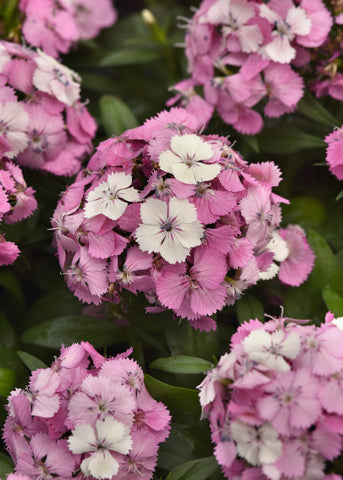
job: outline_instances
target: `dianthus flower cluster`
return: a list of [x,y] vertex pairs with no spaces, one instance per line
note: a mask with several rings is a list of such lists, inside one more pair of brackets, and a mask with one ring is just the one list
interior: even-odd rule
[[326,161],[329,167],[330,172],[334,175],[341,181],[343,178],[343,125],[342,127],[334,129],[334,131],[325,137],[325,141],[328,145],[326,151]]
[[9,159],[13,159],[20,165],[36,169],[41,169],[59,175],[72,175],[78,172],[81,166],[81,160],[85,154],[93,150],[91,141],[94,136],[96,128],[95,122],[80,100],[80,79],[77,74],[59,63],[54,59],[41,51],[34,51],[17,44],[0,41],[0,140],[9,145],[7,151],[4,155]]
[[299,68],[308,65],[311,51],[324,44],[327,39],[333,22],[330,13],[321,0],[272,0],[265,2],[254,0],[204,0],[192,19],[185,19],[187,31],[185,52],[188,60],[188,68],[191,78],[181,81],[172,88],[178,93],[167,103],[171,105],[178,101],[206,124],[216,108],[222,120],[244,134],[257,134],[263,127],[262,108],[266,117],[277,117],[294,111],[303,94],[304,82],[298,72]]
[[210,423],[215,456],[226,477],[231,479],[270,480],[292,479],[296,480],[342,479],[337,475],[325,475],[327,471],[336,472],[331,462],[341,454],[343,435],[343,318],[336,318],[329,312],[320,326],[304,325],[307,321],[279,318],[263,323],[257,320],[246,321],[231,338],[231,352],[223,355],[216,366],[208,372],[203,382],[199,385],[201,406]]
[[116,11],[111,0],[21,0],[19,6],[20,10],[26,15],[23,23],[22,32],[25,39],[29,44],[39,48],[56,59],[60,53],[66,54],[79,39],[87,40],[92,39],[98,35],[101,29],[112,26],[115,22],[117,17]]
[[[31,215],[37,207],[37,202],[34,196],[34,191],[32,187],[28,187],[25,181],[20,167],[8,160],[2,159],[0,154],[0,222],[4,222],[10,224],[18,222]],[[0,265],[7,265],[13,262],[19,254],[19,250],[15,243],[6,240],[4,236],[0,232]],[[4,151],[10,150],[10,145],[4,146]]]
[[90,344],[83,342],[66,348],[62,347],[60,355],[49,368],[32,371],[29,385],[25,390],[17,389],[10,393],[7,408],[8,412],[3,435],[7,448],[15,464],[15,479],[26,477],[32,480],[49,480],[55,477],[71,480],[76,477],[94,479],[149,480],[152,476],[156,464],[159,445],[168,436],[170,427],[170,415],[164,404],[153,399],[145,388],[143,371],[136,362],[128,358],[133,349],[111,358],[104,358]]
[[99,304],[103,299],[118,303],[124,289],[134,293],[142,291],[153,305],[148,311],[171,309],[176,316],[189,319],[194,327],[208,329],[216,327],[214,321],[208,317],[228,304],[233,304],[246,288],[262,279],[268,279],[278,274],[280,280],[289,285],[298,285],[306,279],[313,266],[314,256],[300,227],[292,225],[284,229],[279,228],[281,217],[280,203],[288,201],[273,193],[272,189],[279,184],[281,177],[278,167],[272,162],[249,164],[231,147],[227,139],[216,135],[200,135],[198,119],[184,109],[174,108],[146,121],[144,125],[101,143],[85,169],[79,173],[74,184],[69,187],[60,200],[53,216],[52,223],[59,261],[69,287],[83,302]]

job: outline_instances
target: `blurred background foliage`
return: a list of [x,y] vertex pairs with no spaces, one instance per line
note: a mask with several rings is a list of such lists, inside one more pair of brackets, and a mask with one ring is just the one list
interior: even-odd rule
[[[343,105],[333,100],[317,100],[307,91],[295,114],[267,121],[262,133],[253,137],[241,136],[215,116],[205,131],[228,136],[247,161],[274,160],[283,172],[283,179],[277,193],[288,198],[292,204],[283,207],[284,224],[297,223],[305,229],[316,256],[315,267],[308,281],[299,288],[287,288],[277,280],[266,281],[249,290],[233,307],[227,308],[217,315],[218,331],[207,334],[193,330],[186,320],[180,324],[168,313],[146,315],[144,297],[125,296],[122,306],[108,305],[98,308],[82,305],[67,289],[51,244],[50,220],[60,194],[72,180],[40,172],[25,171],[26,181],[36,189],[39,207],[33,216],[16,225],[2,227],[6,232],[6,239],[17,242],[22,253],[14,265],[0,269],[0,393],[3,405],[12,388],[26,386],[31,370],[50,364],[61,346],[86,339],[108,356],[133,345],[135,357],[147,374],[145,383],[154,397],[167,403],[173,416],[173,429],[167,442],[161,447],[156,478],[166,477],[170,480],[222,478],[213,458],[208,426],[205,420],[200,421],[200,409],[195,388],[202,380],[204,372],[228,349],[230,337],[240,323],[256,317],[263,321],[264,314],[278,315],[283,304],[286,316],[311,319],[318,324],[328,309],[343,316],[343,232],[341,186],[326,167],[324,137],[343,122]],[[198,2],[187,0],[123,0],[114,2],[120,16],[117,23],[94,40],[78,44],[62,61],[82,76],[82,98],[99,125],[95,145],[112,135],[117,135],[163,110],[171,94],[167,89],[188,75],[183,48],[174,46],[184,43],[184,30],[178,28],[178,16],[191,17]],[[20,24],[16,0],[2,1],[0,23],[1,35],[16,38]],[[0,477],[11,469],[10,458],[4,453],[0,455]],[[142,9],[148,9],[154,17],[142,14]],[[1,407],[1,424],[5,417],[5,409]]]

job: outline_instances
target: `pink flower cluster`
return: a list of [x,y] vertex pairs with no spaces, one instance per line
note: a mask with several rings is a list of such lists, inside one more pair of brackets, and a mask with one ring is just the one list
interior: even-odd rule
[[208,122],[215,108],[224,122],[232,125],[235,129],[244,134],[255,134],[262,129],[263,121],[260,111],[261,104],[267,117],[277,117],[294,111],[303,94],[304,81],[296,71],[309,63],[311,50],[320,46],[327,40],[332,24],[331,15],[321,0],[271,0],[267,2],[256,0],[204,0],[192,19],[186,19],[186,54],[188,61],[188,68],[191,78],[180,82],[173,87],[178,94],[167,103],[171,105],[178,101],[191,112],[196,114],[204,125]]
[[249,164],[230,145],[227,139],[216,135],[200,135],[198,119],[184,109],[174,108],[169,112],[165,111],[146,121],[144,125],[101,143],[85,170],[79,173],[74,184],[69,187],[60,200],[53,216],[54,241],[58,251],[59,262],[69,287],[83,302],[99,304],[103,300],[119,302],[123,291],[144,292],[152,306],[147,311],[170,309],[179,317],[188,318],[194,327],[207,330],[215,328],[215,322],[208,317],[228,304],[233,304],[247,288],[261,279],[268,279],[278,274],[280,281],[290,285],[299,285],[305,280],[313,267],[314,257],[301,228],[293,225],[283,229],[279,228],[281,217],[280,203],[288,201],[272,192],[282,179],[279,169],[273,162]]
[[326,152],[326,161],[329,166],[330,172],[334,175],[341,181],[343,178],[343,126],[336,129],[331,133],[325,137],[325,141],[328,145]]
[[61,53],[65,54],[69,51],[72,45],[80,39],[87,40],[92,39],[98,35],[101,29],[109,27],[115,23],[117,16],[111,0],[21,0],[19,6],[21,10],[25,14],[25,18],[22,29],[25,40],[30,44],[36,47],[42,48],[43,51],[55,58]]
[[7,448],[14,462],[16,474],[12,478],[26,478],[34,480],[48,480],[54,477],[66,479],[78,478],[132,480],[151,479],[156,464],[159,444],[168,437],[170,426],[170,415],[164,404],[153,399],[145,388],[143,371],[136,362],[128,358],[133,349],[111,358],[104,358],[90,344],[83,342],[66,348],[62,347],[60,355],[49,368],[32,371],[29,385],[25,390],[17,389],[9,395],[7,408],[8,412],[3,435]]
[[[32,187],[28,187],[25,181],[20,167],[10,161],[0,160],[0,221],[11,224],[19,221],[30,216],[37,207],[37,202],[34,196],[34,191]],[[3,235],[0,234],[0,265],[7,265],[13,262],[17,257],[19,253],[18,247],[12,242],[6,241]],[[5,148],[11,149],[8,144]]]
[[81,166],[81,160],[85,154],[93,150],[91,141],[94,136],[96,128],[95,122],[80,100],[80,79],[78,75],[41,51],[36,52],[17,44],[1,41],[0,46],[0,140],[8,145],[5,156],[10,159],[14,159],[18,164],[36,169],[41,169],[59,175],[72,175],[78,172]]
[[216,457],[226,477],[232,480],[272,480],[291,479],[298,480],[341,479],[340,475],[325,475],[325,469],[330,465],[330,472],[335,471],[329,463],[341,454],[343,434],[343,317],[336,319],[329,311],[320,327],[302,324],[308,322],[285,318],[273,319],[263,324],[257,320],[246,321],[231,338],[231,352],[222,356],[216,366],[209,372],[199,387],[203,414],[209,418]]

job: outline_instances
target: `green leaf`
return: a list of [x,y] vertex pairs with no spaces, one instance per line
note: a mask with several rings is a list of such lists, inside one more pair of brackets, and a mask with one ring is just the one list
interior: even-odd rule
[[288,316],[295,318],[305,318],[313,320],[317,322],[322,322],[326,311],[326,307],[323,300],[322,293],[323,289],[329,289],[334,291],[343,296],[343,274],[338,261],[324,238],[314,231],[310,231],[308,237],[309,242],[316,256],[314,268],[309,277],[308,281],[299,287],[290,289],[286,297],[285,306],[285,311]]
[[14,465],[10,457],[4,453],[0,452],[0,478],[5,479],[9,473],[12,473],[14,469]]
[[16,384],[16,375],[14,371],[10,369],[6,368],[0,368],[0,395],[6,398],[9,394],[14,388]]
[[20,303],[24,303],[24,298],[20,284],[17,278],[13,272],[8,270],[7,270],[0,272],[0,285],[2,286],[16,298]]
[[16,343],[16,334],[13,328],[13,327],[6,317],[0,312],[0,330],[1,334],[0,341],[0,346],[7,347],[14,347]]
[[320,226],[327,219],[327,212],[322,202],[316,198],[311,196],[300,196],[292,198],[291,204],[283,206],[283,214],[284,222],[288,224],[291,223],[301,224],[305,228],[314,228]]
[[33,327],[24,332],[21,338],[21,342],[59,349],[63,343],[66,347],[76,342],[88,341],[97,347],[118,343],[124,341],[126,337],[124,330],[118,328],[109,320],[90,317],[86,317],[79,315],[59,317],[40,324]]
[[135,48],[125,48],[111,53],[102,58],[99,63],[102,66],[113,66],[132,65],[150,62],[160,60],[162,56],[162,52],[158,49],[141,48],[137,47]]
[[172,356],[174,357],[160,358],[155,360],[150,364],[150,368],[161,370],[177,374],[202,374],[208,370],[212,367],[212,363],[200,358],[182,355]]
[[103,95],[100,99],[99,103],[102,123],[107,135],[112,135],[119,136],[126,130],[136,127],[138,123],[134,115],[129,107],[117,97],[110,95]]
[[172,471],[168,475],[166,480],[205,480],[216,471],[219,467],[214,456],[212,456],[187,462],[177,467]]
[[335,200],[337,201],[341,199],[342,197],[343,199],[343,190],[336,196]]
[[248,320],[258,318],[261,322],[264,318],[264,309],[263,305],[257,298],[250,294],[246,294],[241,299],[236,302],[236,309],[238,320],[241,323]]
[[337,120],[333,117],[329,111],[325,109],[321,103],[306,89],[303,97],[298,104],[297,110],[307,117],[312,121],[318,122],[328,126],[336,126]]
[[31,371],[42,368],[48,368],[48,367],[44,362],[32,355],[26,352],[22,351],[18,351],[17,353],[19,357],[27,367],[30,371]]
[[264,129],[257,137],[260,148],[260,150],[267,153],[280,154],[288,154],[293,153],[310,148],[324,148],[326,144],[324,143],[323,139],[305,132],[294,126],[290,126],[280,125],[282,126],[273,127],[268,129]]
[[324,289],[322,293],[324,301],[329,311],[330,310],[336,317],[340,317],[343,316],[343,297],[334,291],[330,289]]
[[198,392],[195,390],[179,387],[169,385],[154,378],[149,375],[145,375],[145,384],[150,394],[157,400],[159,400],[166,404],[170,410],[173,420],[180,423],[193,424],[199,421],[201,413],[200,404],[198,398]]
[[325,288],[332,289],[340,294],[343,294],[343,274],[338,262],[334,254],[324,238],[319,234],[313,231],[310,231],[308,237],[309,242],[316,256],[315,266],[310,276],[308,284],[313,293],[317,294]]

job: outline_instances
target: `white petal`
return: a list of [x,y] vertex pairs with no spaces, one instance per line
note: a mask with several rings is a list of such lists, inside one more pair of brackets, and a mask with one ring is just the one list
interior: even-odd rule
[[182,230],[175,230],[175,236],[180,243],[185,247],[190,248],[201,245],[201,239],[203,235],[203,230],[202,226],[200,222],[191,222],[193,223],[183,224]]
[[262,280],[269,280],[275,277],[277,274],[279,270],[279,266],[276,263],[272,262],[268,269],[265,271],[259,272],[259,279]]
[[274,254],[274,260],[275,260],[279,262],[285,261],[289,254],[289,250],[287,242],[285,241],[277,231],[272,232],[272,237],[270,241],[266,247],[266,249],[272,251]]
[[195,175],[196,170],[195,165],[193,166],[189,166],[184,163],[173,164],[173,172],[172,172],[175,178],[181,182],[187,184],[191,184],[195,185],[198,181]]
[[160,168],[166,172],[174,174],[173,171],[173,165],[181,163],[181,159],[171,151],[167,149],[167,151],[162,152],[159,157],[159,164]]
[[288,10],[286,18],[286,22],[291,25],[291,30],[293,34],[300,35],[308,35],[311,30],[312,23],[310,19],[307,15],[305,10],[300,7],[293,7]]
[[148,253],[159,252],[161,244],[165,237],[165,232],[161,232],[159,227],[155,225],[142,225],[137,228],[135,233],[137,241],[142,251],[147,251]]
[[113,172],[108,176],[107,181],[111,188],[112,189],[117,187],[117,190],[127,188],[132,184],[132,176],[128,175],[123,172],[117,172],[115,173]]
[[176,237],[169,234],[163,243],[160,248],[160,252],[163,258],[169,262],[169,263],[174,264],[177,262],[183,262],[186,258],[190,252],[190,248],[185,247],[178,241]]
[[270,334],[262,329],[257,329],[259,330],[254,330],[244,339],[243,344],[244,351],[249,355],[254,352],[259,351],[263,349],[271,347],[271,338]]
[[103,420],[98,420],[96,423],[96,428],[99,442],[103,445],[105,445],[107,449],[115,451],[124,454],[128,454],[132,446],[132,440],[130,434],[130,428],[123,423],[113,419],[113,418],[108,416]]
[[72,434],[68,439],[69,448],[72,453],[79,454],[91,451],[95,450],[93,446],[96,441],[94,432],[93,428],[89,425],[79,425],[73,430]]
[[273,41],[266,45],[265,50],[270,59],[276,62],[281,63],[289,63],[295,58],[296,52],[294,48],[290,44],[289,40],[285,34],[283,37],[276,35],[273,40]]
[[81,464],[81,468],[85,475],[88,476],[92,475],[94,478],[101,479],[110,479],[118,473],[119,468],[119,464],[115,458],[106,450],[100,449],[89,457],[83,460]]
[[176,221],[175,224],[180,226],[186,223],[191,223],[197,220],[196,207],[186,199],[179,199],[175,197],[171,197],[169,204],[169,217],[172,218],[176,217]]
[[149,198],[145,203],[141,205],[140,213],[143,224],[157,225],[160,227],[161,223],[167,220],[167,203],[161,200]]
[[139,199],[138,191],[135,188],[131,187],[132,188],[127,188],[119,191],[118,193],[118,197],[123,199],[128,202],[137,202]]
[[300,351],[300,347],[301,343],[300,336],[295,332],[291,332],[281,344],[280,347],[280,354],[281,354],[286,357],[291,359],[295,359]]
[[109,218],[113,220],[116,220],[122,216],[126,209],[128,205],[127,203],[117,199],[108,202],[104,210],[105,211],[99,212],[101,213]]
[[202,138],[195,134],[186,134],[181,136],[177,135],[173,136],[171,140],[171,147],[174,153],[178,155],[182,158],[187,158],[187,156],[192,156],[194,155],[197,160],[207,160],[213,157],[213,151],[210,145],[202,140]]

